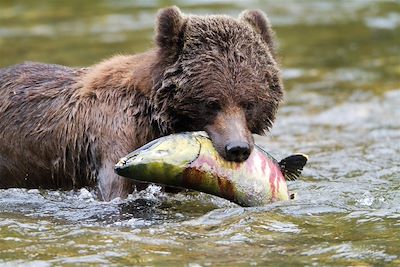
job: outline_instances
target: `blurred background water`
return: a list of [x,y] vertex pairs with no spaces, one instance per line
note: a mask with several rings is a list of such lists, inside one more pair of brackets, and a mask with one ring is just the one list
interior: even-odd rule
[[134,0],[73,0],[43,1],[1,0],[0,5],[0,68],[27,60],[86,67],[112,55],[142,52],[153,46],[154,22],[158,8],[176,4],[186,13],[238,15],[245,8],[259,8],[267,13],[276,31],[285,80],[286,96],[277,117],[277,121],[270,135],[256,138],[258,142],[279,159],[296,151],[309,154],[310,160],[301,179],[288,184],[290,190],[297,193],[297,200],[289,203],[275,203],[264,207],[242,208],[221,199],[198,193],[165,194],[156,186],[133,194],[126,200],[117,199],[109,203],[99,202],[86,188],[76,192],[16,189],[0,190],[0,265],[50,266],[55,265],[101,265],[108,266],[131,265],[162,266],[246,266],[250,265],[273,266],[311,265],[332,266],[400,266],[400,2],[358,0],[344,1],[270,1],[182,0],[178,1]]

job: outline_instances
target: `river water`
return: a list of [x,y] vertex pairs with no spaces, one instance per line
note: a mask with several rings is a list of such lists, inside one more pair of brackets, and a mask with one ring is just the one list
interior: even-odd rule
[[260,8],[268,13],[276,31],[285,78],[286,96],[277,117],[277,121],[270,135],[257,138],[257,142],[279,159],[294,152],[302,152],[311,156],[300,180],[288,183],[289,189],[297,193],[296,201],[276,203],[263,207],[243,208],[224,200],[201,193],[164,194],[157,185],[133,194],[126,200],[117,199],[110,202],[100,202],[86,189],[74,192],[16,189],[0,190],[0,265],[43,266],[74,265],[91,266],[95,265],[114,266],[132,265],[147,266],[367,266],[400,266],[400,5],[398,1],[226,1],[222,0],[140,1],[64,1],[21,1],[1,0],[0,5],[0,67],[28,60],[79,66],[89,65],[117,53],[136,53],[152,47],[153,26],[156,10],[162,6],[177,4],[186,12],[199,14],[222,13],[235,16],[246,8]]

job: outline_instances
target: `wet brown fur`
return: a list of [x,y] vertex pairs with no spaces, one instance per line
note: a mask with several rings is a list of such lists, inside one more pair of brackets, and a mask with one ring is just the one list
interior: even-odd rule
[[156,48],[143,54],[128,56],[117,56],[85,69],[75,69],[62,66],[36,63],[26,63],[0,69],[0,188],[16,187],[66,189],[78,188],[86,186],[97,187],[102,198],[108,200],[118,196],[124,196],[132,191],[133,183],[114,174],[113,166],[118,159],[134,149],[162,135],[183,131],[206,130],[210,135],[219,153],[224,156],[224,144],[229,140],[245,140],[253,145],[251,132],[261,134],[271,127],[282,93],[281,78],[271,31],[267,18],[259,11],[244,11],[238,20],[224,16],[183,16],[176,6],[161,11],[158,17],[156,36]]

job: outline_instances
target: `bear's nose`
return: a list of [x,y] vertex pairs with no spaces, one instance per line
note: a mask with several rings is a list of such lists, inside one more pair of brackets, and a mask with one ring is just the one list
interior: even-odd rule
[[227,160],[231,161],[240,162],[245,161],[250,155],[250,145],[246,142],[230,142],[232,143],[228,143],[225,147],[226,154],[227,156]]

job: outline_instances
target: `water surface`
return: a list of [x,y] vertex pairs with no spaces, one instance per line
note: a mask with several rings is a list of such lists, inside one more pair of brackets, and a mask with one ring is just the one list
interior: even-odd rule
[[268,13],[277,34],[287,93],[271,134],[256,140],[279,159],[294,152],[308,153],[311,159],[301,179],[288,184],[291,191],[297,192],[297,201],[272,204],[264,207],[243,208],[218,198],[199,193],[164,194],[157,186],[133,194],[126,200],[117,199],[108,203],[100,202],[86,188],[76,192],[16,189],[0,190],[0,265],[50,266],[55,265],[96,265],[113,266],[132,265],[155,266],[246,266],[250,265],[271,266],[315,265],[328,266],[400,266],[400,258],[400,3],[395,1],[258,1],[188,0],[175,1],[21,1],[1,0],[0,5],[0,67],[28,60],[79,66],[91,65],[113,54],[142,52],[152,46],[155,13],[159,7],[177,3],[185,12],[200,14],[222,13],[237,16],[244,8],[260,8]]

